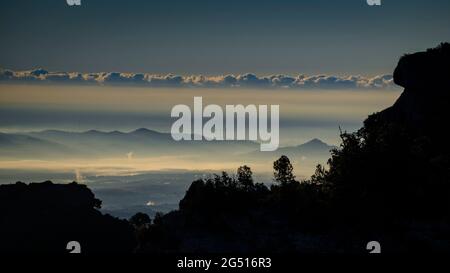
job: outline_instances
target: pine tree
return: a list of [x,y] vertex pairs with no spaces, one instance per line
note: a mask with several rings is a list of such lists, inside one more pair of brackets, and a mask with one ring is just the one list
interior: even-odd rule
[[288,157],[283,155],[279,159],[275,161],[273,166],[274,170],[274,177],[275,181],[279,183],[282,186],[284,186],[291,183],[296,182],[295,177],[293,173],[293,167]]

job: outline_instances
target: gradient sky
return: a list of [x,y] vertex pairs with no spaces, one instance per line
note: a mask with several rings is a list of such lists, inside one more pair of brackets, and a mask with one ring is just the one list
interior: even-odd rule
[[238,73],[274,74],[279,73],[295,75],[300,73],[313,74],[323,73],[342,75],[352,74],[371,75],[391,73],[399,57],[406,52],[413,52],[435,46],[440,42],[450,40],[450,0],[428,1],[424,0],[382,1],[382,7],[369,7],[364,0],[308,0],[268,0],[248,1],[238,0],[217,1],[157,0],[149,1],[127,0],[82,0],[82,7],[69,7],[64,0],[0,0],[0,67],[18,70],[42,67],[50,70],[90,72],[107,71],[217,75],[218,74]]

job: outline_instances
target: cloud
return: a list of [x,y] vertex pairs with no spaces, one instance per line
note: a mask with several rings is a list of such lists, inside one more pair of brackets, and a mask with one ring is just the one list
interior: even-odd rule
[[2,69],[0,71],[0,80],[4,81],[5,80],[9,80],[14,78],[14,72],[10,70]]
[[360,77],[354,76],[344,78],[335,76],[319,75],[317,76],[305,77],[299,78],[297,84],[304,87],[309,88],[320,88],[327,89],[331,88],[344,89],[348,89],[355,88],[359,87],[358,82],[360,81]]
[[393,81],[392,75],[378,75],[373,77],[353,76],[315,75],[310,76],[306,75],[291,76],[287,75],[281,75],[259,76],[249,73],[235,76],[235,75],[206,76],[200,75],[183,76],[170,74],[166,75],[161,75],[138,73],[105,72],[95,73],[63,72],[51,72],[39,67],[39,69],[24,71],[15,71],[4,69],[0,69],[0,82],[23,82],[46,83],[87,84],[110,85],[139,85],[153,87],[197,87],[220,88],[234,88],[238,87],[249,88],[277,88],[300,89],[392,89],[397,88]]

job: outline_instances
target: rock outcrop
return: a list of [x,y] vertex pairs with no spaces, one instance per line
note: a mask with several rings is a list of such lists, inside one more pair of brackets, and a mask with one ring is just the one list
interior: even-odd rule
[[56,184],[49,181],[41,183],[33,183],[27,184],[19,182],[7,185],[0,185],[0,252],[7,253],[68,253],[66,246],[69,241],[79,241],[82,253],[123,253],[132,252],[135,246],[134,231],[131,225],[127,222],[108,215],[104,215],[96,209],[100,207],[101,203],[85,185],[75,183],[65,184]]
[[381,113],[384,119],[400,123],[419,134],[425,134],[440,142],[441,141],[446,142],[450,139],[448,132],[448,124],[450,116],[450,112],[448,108],[450,105],[450,43],[442,43],[438,47],[430,49],[424,52],[420,52],[403,56],[400,60],[394,72],[394,82],[399,85],[405,88],[403,92],[394,105]]

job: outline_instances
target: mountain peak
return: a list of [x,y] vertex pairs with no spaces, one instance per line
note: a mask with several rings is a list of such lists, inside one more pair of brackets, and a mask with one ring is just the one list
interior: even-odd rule
[[92,129],[84,132],[86,134],[97,134],[104,133],[98,130]]
[[123,132],[116,130],[108,132],[108,134],[113,135],[120,135],[125,134]]
[[321,140],[317,138],[313,138],[313,139],[307,142],[308,143],[317,143],[324,144],[326,143]]
[[136,134],[140,135],[153,134],[160,134],[162,133],[145,128],[139,128],[135,130],[129,133],[132,134]]
[[143,133],[150,132],[152,131],[146,128],[139,128],[131,132],[136,133]]
[[313,138],[312,140],[308,141],[303,144],[299,145],[300,146],[329,146],[328,144],[317,138]]

